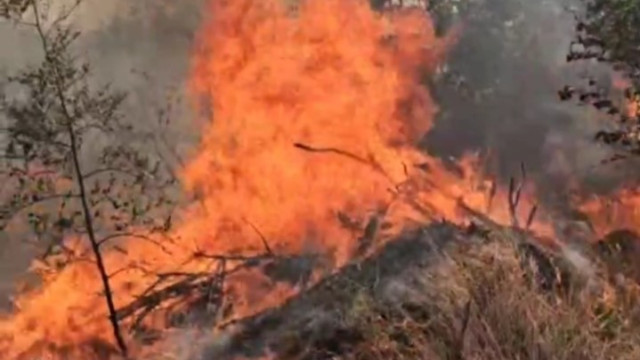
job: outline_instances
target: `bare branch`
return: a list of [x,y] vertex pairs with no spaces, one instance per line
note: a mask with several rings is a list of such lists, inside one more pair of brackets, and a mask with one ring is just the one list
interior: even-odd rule
[[65,9],[63,9],[62,14],[57,17],[52,23],[50,26],[49,30],[47,31],[47,35],[49,35],[50,31],[50,30],[55,28],[61,23],[67,20],[76,10],[83,1],[84,0],[75,0],[75,1],[69,8]]
[[[512,176],[509,181],[509,185],[508,200],[509,210],[511,221],[511,225],[514,227],[520,227],[517,212],[520,202],[524,186],[526,179],[526,170],[524,164],[525,163],[521,163],[521,179],[516,186],[515,180]],[[531,213],[530,216],[534,216]]]
[[244,256],[240,255],[228,255],[212,254],[208,254],[200,252],[196,252],[193,256],[194,258],[198,258],[214,260],[223,261],[228,261],[251,262],[258,262],[266,260],[275,259],[279,256],[271,255]]
[[299,143],[293,143],[294,147],[308,152],[317,153],[331,153],[342,156],[346,157],[367,166],[371,167],[375,171],[379,173],[391,181],[392,181],[391,177],[387,174],[381,166],[372,159],[366,159],[347,151],[335,148],[327,147],[329,148],[318,148],[310,146],[305,144]]
[[104,237],[97,242],[98,246],[102,246],[109,241],[119,238],[134,238],[146,241],[158,246],[161,250],[169,255],[173,255],[169,250],[156,240],[147,235],[137,233],[129,232],[122,232],[120,233],[115,233]]
[[511,225],[515,227],[518,227],[518,223],[517,212],[516,214],[517,207],[516,198],[514,194],[516,190],[515,187],[515,180],[511,177],[509,181],[508,200],[509,212],[511,221]]
[[536,205],[534,205],[531,209],[527,218],[525,229],[529,230],[534,220],[535,216],[537,212],[538,206]]
[[246,219],[243,220],[257,233],[261,240],[264,246],[266,253],[270,255],[274,255],[268,243],[266,238],[258,228],[252,223]]
[[[157,278],[136,300],[117,310],[118,320],[123,320],[140,313],[133,324],[140,323],[140,317],[144,317],[156,308],[160,307],[163,303],[167,303],[180,297],[187,297],[194,296],[193,293],[197,291],[211,299],[211,286],[216,282],[221,285],[221,278],[226,277],[248,267],[254,267],[256,258],[247,257],[241,259],[242,263],[232,268],[227,269],[225,264],[224,271],[220,271],[220,269],[212,274],[203,272],[197,273],[191,273],[175,272],[156,274]],[[212,259],[218,261],[225,261],[226,257],[206,255],[206,258]],[[182,278],[167,286],[161,287],[166,281],[173,278]],[[222,288],[217,288],[219,294],[222,298]]]

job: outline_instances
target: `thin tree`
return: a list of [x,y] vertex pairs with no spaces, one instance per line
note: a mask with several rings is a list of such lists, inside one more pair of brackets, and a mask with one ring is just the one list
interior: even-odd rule
[[[122,238],[129,237],[152,241],[146,234],[133,234],[130,229],[138,225],[152,232],[168,230],[171,223],[166,211],[173,204],[166,191],[176,182],[160,159],[145,151],[146,143],[134,144],[135,127],[120,113],[127,96],[107,86],[95,86],[91,66],[73,51],[79,35],[68,22],[69,17],[82,0],[78,0],[51,20],[41,0],[4,0],[0,5],[0,16],[13,20],[16,25],[32,28],[39,41],[43,59],[35,66],[29,66],[6,79],[0,99],[0,119],[3,123],[1,140],[4,144],[0,174],[4,177],[0,195],[0,224],[5,231],[25,217],[36,237],[47,240],[43,261],[57,252],[54,265],[57,269],[83,256],[66,244],[67,234],[75,234],[87,240],[102,286],[115,342],[123,355],[127,357],[127,347],[118,317],[108,270],[102,254],[103,248]],[[27,20],[29,12],[33,20]]]

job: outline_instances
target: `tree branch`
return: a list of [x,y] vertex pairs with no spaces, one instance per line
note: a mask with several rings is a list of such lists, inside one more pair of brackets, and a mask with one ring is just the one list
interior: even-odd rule
[[119,238],[134,238],[146,241],[158,246],[161,250],[169,255],[173,255],[170,251],[159,242],[146,235],[130,232],[123,232],[119,233],[115,233],[104,237],[97,242],[98,246],[102,246],[109,241]]
[[[68,19],[72,13],[76,10],[83,1],[84,0],[75,0],[74,4],[69,8],[56,18],[52,23],[50,27],[50,30],[54,28],[60,23]],[[46,34],[49,35],[49,31],[47,31]]]
[[115,173],[135,178],[137,176],[136,175],[124,170],[116,168],[110,167],[106,168],[101,168],[93,170],[83,174],[82,176],[85,180],[98,175],[106,173]]
[[267,240],[263,233],[251,222],[246,219],[243,220],[248,224],[248,225],[252,227],[252,228],[260,238],[262,242],[266,252],[269,255],[273,255],[273,252],[269,245]]
[[366,159],[350,152],[343,150],[335,148],[330,147],[322,148],[314,147],[301,143],[294,143],[293,146],[297,148],[308,152],[317,153],[330,153],[346,157],[367,166],[371,167],[375,171],[382,175],[389,180],[393,182],[390,177],[379,164],[372,159]]

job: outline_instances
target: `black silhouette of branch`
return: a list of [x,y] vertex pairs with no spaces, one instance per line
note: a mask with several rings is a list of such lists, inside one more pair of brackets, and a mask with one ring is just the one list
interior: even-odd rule
[[386,173],[382,167],[373,159],[366,159],[350,152],[343,150],[335,148],[329,147],[315,147],[301,143],[293,143],[294,147],[308,152],[315,153],[328,153],[333,154],[340,155],[372,168],[375,171],[382,175],[388,179],[391,180],[390,176]]
[[[269,261],[277,261],[279,257],[272,255],[242,256],[229,256],[197,252],[193,254],[193,258],[213,260],[219,264],[215,272],[174,272],[155,274],[156,280],[133,301],[127,305],[117,310],[117,319],[122,320],[133,317],[133,325],[132,330],[135,330],[145,317],[160,307],[171,302],[200,297],[205,297],[208,303],[218,303],[217,309],[221,308],[224,291],[223,285],[226,277],[245,269],[254,268]],[[228,265],[235,262],[235,266]]]
[[269,245],[267,240],[263,233],[251,222],[245,219],[245,221],[248,225],[252,227],[252,228],[257,234],[260,238],[262,242],[266,252],[269,255],[273,255],[273,252]]
[[[520,204],[523,189],[526,179],[526,170],[523,162],[521,165],[521,180],[516,185],[516,181],[512,176],[509,181],[508,202],[511,224],[515,228],[520,228],[520,222],[518,218],[517,211]],[[529,229],[533,222],[537,209],[537,205],[533,205],[527,216],[524,228]]]

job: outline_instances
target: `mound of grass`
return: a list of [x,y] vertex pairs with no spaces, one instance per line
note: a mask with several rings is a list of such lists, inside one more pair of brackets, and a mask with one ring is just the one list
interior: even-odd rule
[[614,283],[605,265],[594,259],[579,262],[566,260],[579,255],[550,253],[532,246],[530,234],[493,225],[489,231],[469,231],[444,222],[409,233],[390,243],[372,257],[350,265],[280,307],[242,321],[224,335],[224,341],[219,337],[196,349],[194,360],[226,359],[401,359],[568,359],[640,359],[640,322],[636,283],[619,276]]

